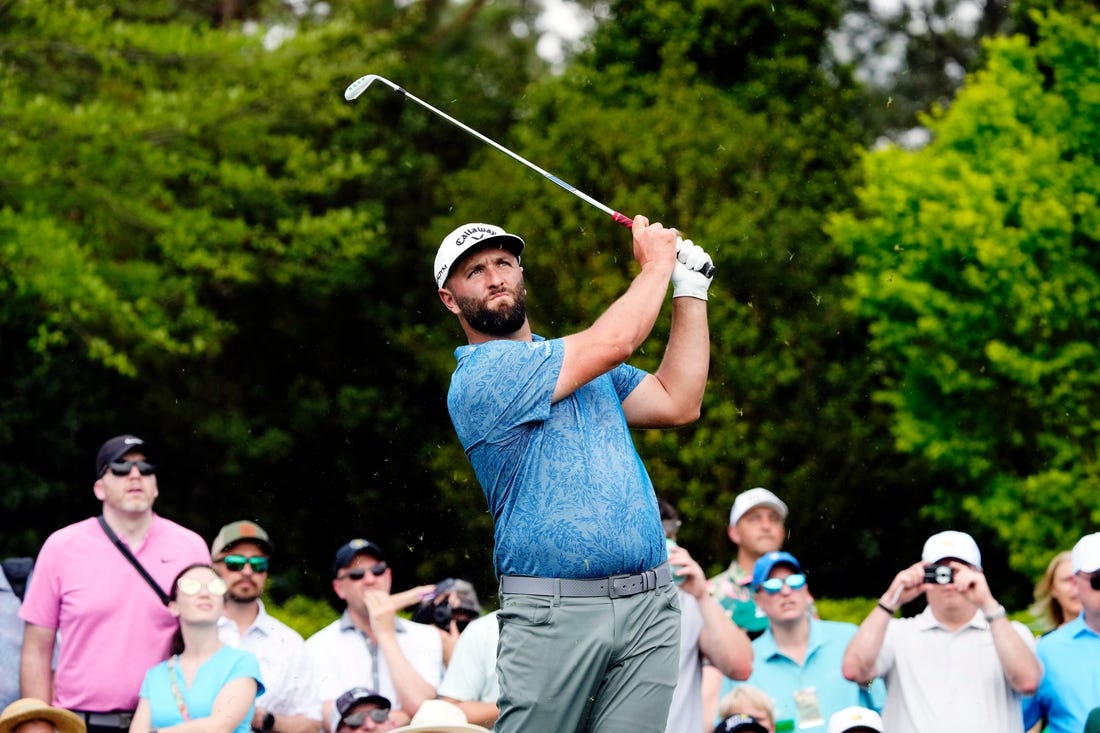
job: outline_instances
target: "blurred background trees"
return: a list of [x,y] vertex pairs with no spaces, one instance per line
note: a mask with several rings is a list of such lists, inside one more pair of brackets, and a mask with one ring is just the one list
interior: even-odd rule
[[[332,551],[352,536],[367,536],[389,549],[399,587],[463,574],[492,602],[491,519],[446,415],[445,392],[461,330],[437,302],[428,270],[441,235],[465,220],[496,222],[528,239],[526,267],[535,331],[553,337],[590,322],[632,277],[629,233],[586,204],[381,85],[346,103],[343,88],[366,72],[384,76],[614,208],[676,225],[713,254],[719,273],[711,297],[713,360],[703,420],[686,430],[635,434],[659,494],[675,502],[686,522],[680,538],[711,572],[733,554],[724,530],[733,496],[754,485],[768,486],[791,504],[789,550],[810,557],[816,593],[836,597],[874,593],[917,554],[927,533],[949,525],[975,533],[1012,606],[1026,606],[1032,579],[1052,554],[1096,526],[1093,310],[1097,272],[1097,20],[1083,9],[988,5],[974,23],[950,26],[969,6],[930,6],[923,27],[848,1],[821,0],[794,6],[643,0],[593,5],[595,27],[555,73],[537,51],[541,5],[532,2],[296,3],[36,3],[0,1],[0,398],[0,552],[31,555],[49,532],[99,509],[91,493],[93,452],[110,435],[133,431],[160,446],[160,512],[211,537],[224,522],[250,516],[276,540],[275,594],[326,597]],[[878,42],[844,56],[843,33],[876,25],[911,50],[884,67]],[[914,150],[880,143],[918,126],[929,143]],[[649,368],[658,363],[666,322],[633,362]]]

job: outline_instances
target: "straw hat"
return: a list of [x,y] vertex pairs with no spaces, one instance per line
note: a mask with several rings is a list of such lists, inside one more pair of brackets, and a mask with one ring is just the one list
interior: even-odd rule
[[391,733],[466,733],[472,731],[480,733],[488,733],[488,729],[468,723],[466,716],[458,706],[444,700],[432,699],[424,702],[412,718],[409,725],[394,729]]
[[8,705],[0,716],[0,733],[8,733],[22,723],[33,720],[44,720],[51,723],[59,733],[86,733],[86,726],[83,720],[75,714],[67,710],[50,706],[45,701],[35,698],[22,698]]

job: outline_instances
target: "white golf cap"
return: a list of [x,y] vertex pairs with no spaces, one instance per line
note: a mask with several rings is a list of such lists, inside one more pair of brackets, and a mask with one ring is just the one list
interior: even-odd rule
[[732,506],[729,524],[734,526],[746,512],[758,506],[769,506],[778,512],[782,520],[786,520],[788,513],[788,506],[773,493],[765,488],[757,487],[743,492],[736,497]]
[[1092,533],[1081,538],[1074,547],[1071,554],[1072,572],[1094,573],[1100,570],[1100,533]]
[[936,534],[929,537],[924,546],[921,560],[926,563],[937,563],[947,558],[957,559],[981,569],[981,553],[974,539],[968,534],[963,532],[948,530]]
[[851,706],[834,713],[829,720],[827,733],[844,733],[848,731],[865,729],[879,733],[883,733],[883,723],[879,714],[870,709],[858,706]]
[[467,223],[455,229],[444,238],[440,245],[435,259],[434,270],[435,279],[438,287],[442,288],[455,262],[472,249],[479,248],[492,244],[506,249],[519,258],[525,247],[524,240],[517,236],[506,232],[498,226],[481,223]]

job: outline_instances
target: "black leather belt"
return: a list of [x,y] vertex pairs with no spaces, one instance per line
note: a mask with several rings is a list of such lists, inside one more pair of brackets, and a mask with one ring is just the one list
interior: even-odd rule
[[104,712],[94,712],[74,710],[72,712],[83,719],[87,725],[92,726],[115,728],[124,729],[128,729],[133,716],[133,712],[126,711]]
[[627,597],[668,585],[672,582],[670,569],[666,562],[650,570],[631,575],[618,575],[605,578],[585,579],[551,578],[509,575],[501,576],[500,583],[500,593],[506,593],[568,597],[607,597],[612,598]]

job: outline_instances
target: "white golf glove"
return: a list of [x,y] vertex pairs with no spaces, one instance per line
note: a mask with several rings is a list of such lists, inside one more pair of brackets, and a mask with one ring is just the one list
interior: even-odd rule
[[700,270],[709,269],[707,265],[712,265],[712,259],[702,248],[696,245],[690,240],[684,240],[677,237],[677,262],[671,277],[673,288],[673,298],[682,297],[692,297],[703,300],[707,300],[707,294],[712,278],[703,274]]

